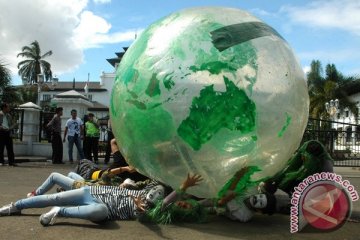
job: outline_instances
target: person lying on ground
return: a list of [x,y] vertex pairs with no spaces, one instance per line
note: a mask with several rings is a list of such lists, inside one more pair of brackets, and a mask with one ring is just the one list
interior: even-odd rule
[[[133,219],[143,210],[149,208],[158,200],[163,198],[165,193],[165,187],[158,182],[154,181],[141,190],[134,190],[123,188],[116,186],[84,186],[80,188],[53,194],[43,195],[38,195],[28,198],[22,199],[4,206],[0,208],[0,216],[16,215],[21,214],[21,210],[32,208],[43,208],[51,206],[55,206],[48,212],[41,215],[39,221],[44,226],[53,225],[57,217],[77,218],[89,220],[95,222],[102,222],[108,220],[116,220]],[[37,189],[35,193],[43,194],[52,183],[49,181],[41,186],[41,190]],[[66,184],[64,181],[63,187],[69,187],[73,185],[73,179],[68,178]],[[135,199],[141,200],[143,204],[139,210]]]
[[[181,185],[179,189],[175,190],[164,199],[157,202],[155,207],[145,211],[141,207],[143,204],[140,199],[136,199],[136,203],[143,213],[139,215],[139,220],[142,222],[150,222],[160,224],[165,224],[181,222],[199,222],[199,223],[207,221],[207,215],[211,213],[218,213],[226,215],[231,219],[243,222],[249,221],[254,214],[256,212],[272,214],[275,208],[276,200],[274,196],[270,194],[256,194],[244,196],[231,192],[220,198],[205,199],[199,200],[190,199],[186,197],[186,190],[190,187],[198,185],[202,180],[201,176],[196,174],[192,175],[192,177],[189,173],[187,177]],[[236,186],[237,183],[247,169],[242,170],[244,171],[239,171],[233,182],[233,186]],[[233,191],[235,187],[230,187],[229,191]],[[218,210],[219,207],[223,209]]]
[[314,140],[311,140],[304,143],[297,151],[292,158],[290,158],[283,170],[280,171],[272,177],[260,183],[258,188],[260,192],[265,192],[273,194],[279,189],[286,193],[291,197],[295,187],[300,183],[307,177],[316,173],[327,172],[333,172],[333,160],[329,154],[324,146],[318,141]]
[[[135,182],[144,181],[149,178],[139,173],[132,167],[130,171],[120,172],[116,170],[122,167],[127,167],[129,166],[119,149],[116,139],[111,139],[111,147],[114,160],[113,164],[111,164],[107,169],[103,169],[93,162],[89,160],[85,159],[80,160],[76,168],[75,167],[75,172],[81,176],[86,180],[97,180],[101,178],[105,179],[105,177],[113,177],[121,173],[121,178],[124,180],[129,178]],[[104,172],[106,174],[111,174],[103,177]]]
[[[102,185],[117,186],[121,186],[126,188],[129,185],[123,184],[122,180],[118,178],[108,177],[104,176],[107,174],[103,174],[102,178],[95,181],[88,181],[79,175],[71,171],[67,176],[56,172],[52,172],[49,176],[43,183],[43,184],[36,189],[31,192],[27,194],[27,197],[31,197],[45,194],[46,193],[55,186],[60,186],[57,190],[58,192],[71,190],[76,189],[83,187],[87,185],[91,186],[92,185]],[[133,168],[126,166],[127,167],[122,167],[110,170],[109,176],[112,170],[115,174],[119,174],[119,173],[133,170]],[[150,182],[147,183],[150,184]]]

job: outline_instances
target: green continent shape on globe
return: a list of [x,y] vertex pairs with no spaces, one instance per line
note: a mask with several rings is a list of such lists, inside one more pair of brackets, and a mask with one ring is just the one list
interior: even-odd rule
[[182,122],[177,130],[179,136],[195,150],[199,150],[203,144],[210,140],[221,128],[226,128],[230,130],[234,130],[239,131],[243,134],[249,133],[255,129],[256,109],[255,103],[246,95],[245,91],[236,87],[234,83],[224,76],[224,80],[226,88],[226,92],[218,92],[213,90],[213,85],[207,86],[200,91],[200,96],[193,99],[189,116],[184,120]]

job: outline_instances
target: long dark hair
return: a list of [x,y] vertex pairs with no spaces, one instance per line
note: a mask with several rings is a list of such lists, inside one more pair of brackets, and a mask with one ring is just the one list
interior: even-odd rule
[[276,203],[277,201],[275,195],[267,193],[263,193],[266,195],[267,200],[267,204],[265,208],[261,209],[260,208],[261,213],[271,215],[275,213],[276,211]]

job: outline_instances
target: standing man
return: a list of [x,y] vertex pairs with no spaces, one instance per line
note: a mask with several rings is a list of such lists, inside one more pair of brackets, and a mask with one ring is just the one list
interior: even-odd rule
[[85,140],[86,146],[84,146],[85,150],[86,148],[85,155],[87,159],[92,161],[92,155],[93,153],[95,163],[98,164],[98,144],[100,135],[100,131],[98,122],[93,113],[89,113],[88,116],[88,120],[85,124],[86,133]]
[[16,123],[13,123],[11,117],[9,113],[10,112],[10,108],[9,104],[5,103],[4,102],[1,106],[0,117],[0,164],[4,166],[4,148],[6,145],[8,160],[9,166],[16,166],[13,148],[12,130],[16,125]]
[[111,150],[111,141],[114,137],[112,130],[110,117],[108,121],[107,132],[107,138],[106,153],[104,161],[106,165],[107,164],[108,164],[110,160]]
[[73,163],[73,146],[75,142],[75,144],[80,155],[80,158],[83,159],[85,158],[81,144],[81,140],[83,139],[83,123],[81,119],[77,117],[77,112],[75,109],[71,110],[71,118],[67,120],[65,127],[64,136],[63,142],[65,142],[67,134],[68,134],[68,149],[69,159],[70,163]]
[[51,121],[47,124],[47,128],[52,131],[51,132],[52,144],[52,149],[53,153],[52,154],[52,163],[55,164],[63,164],[63,145],[61,137],[61,117],[63,114],[63,107],[59,107],[55,109],[55,114]]

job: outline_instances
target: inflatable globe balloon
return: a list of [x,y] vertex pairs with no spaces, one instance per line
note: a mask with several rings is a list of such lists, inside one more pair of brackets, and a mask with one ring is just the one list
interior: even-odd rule
[[172,14],[155,22],[145,30],[126,51],[118,68],[111,98],[110,115],[115,136],[127,161],[143,174],[177,188],[189,173],[201,174],[203,179],[202,183],[189,189],[190,193],[203,197],[213,197],[238,170],[246,166],[256,166],[261,169],[252,176],[252,180],[261,179],[272,175],[284,167],[287,161],[299,146],[307,122],[309,99],[303,71],[289,45],[273,28],[246,12],[238,9],[215,7],[204,7],[183,10]]

